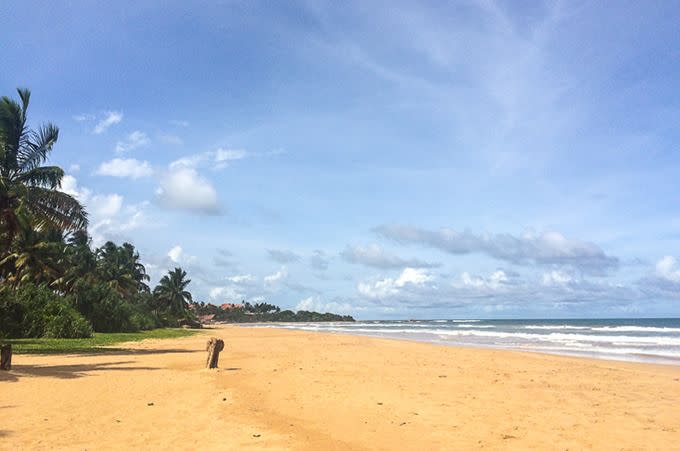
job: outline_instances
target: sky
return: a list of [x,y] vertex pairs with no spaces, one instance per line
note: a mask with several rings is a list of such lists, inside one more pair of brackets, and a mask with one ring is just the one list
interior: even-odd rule
[[61,189],[81,199],[89,213],[93,244],[129,241],[138,248],[153,282],[176,265],[188,271],[195,300],[215,303],[264,300],[287,308],[347,313],[359,318],[535,318],[680,316],[680,2],[492,1],[214,1],[39,2],[28,0],[0,4],[0,94],[15,96],[16,86],[32,89],[31,125],[50,121],[60,126],[60,136],[50,161],[67,171]]

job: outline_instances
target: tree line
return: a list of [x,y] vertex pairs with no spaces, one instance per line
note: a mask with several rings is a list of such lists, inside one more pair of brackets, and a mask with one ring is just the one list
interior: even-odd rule
[[208,303],[201,302],[199,303],[192,303],[191,310],[199,316],[211,315],[213,321],[235,323],[274,322],[350,322],[355,320],[351,315],[340,315],[332,313],[321,313],[312,311],[300,310],[296,312],[291,310],[282,310],[278,306],[264,302],[252,304],[248,302],[244,302],[241,307],[234,307],[223,309],[215,305]]
[[129,243],[117,244],[110,241],[93,250],[87,230],[88,216],[85,207],[74,197],[59,190],[65,173],[62,168],[46,164],[59,135],[59,128],[49,123],[34,129],[28,127],[27,114],[30,101],[30,90],[18,89],[18,101],[6,96],[0,97],[0,337],[28,338],[33,337],[72,338],[90,337],[93,332],[110,332],[133,331],[196,322],[188,307],[193,298],[187,288],[190,282],[184,269],[176,268],[164,276],[153,290],[148,285],[149,277],[134,246]]

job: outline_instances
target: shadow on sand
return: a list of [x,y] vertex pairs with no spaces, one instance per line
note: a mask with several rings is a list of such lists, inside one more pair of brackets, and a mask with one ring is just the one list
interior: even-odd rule
[[72,379],[86,376],[89,373],[100,371],[126,371],[149,370],[157,370],[162,368],[154,367],[130,366],[120,366],[135,363],[134,361],[118,361],[117,362],[89,363],[62,365],[13,365],[11,371],[6,371],[0,372],[0,381],[15,382],[24,377],[51,377],[61,379]]

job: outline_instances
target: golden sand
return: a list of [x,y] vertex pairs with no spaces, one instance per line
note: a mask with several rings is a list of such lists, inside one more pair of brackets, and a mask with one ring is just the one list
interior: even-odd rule
[[177,340],[148,341],[130,345],[130,350],[113,354],[68,356],[14,356],[14,370],[0,374],[0,449],[311,449],[591,449],[680,449],[680,367],[604,361],[505,351],[460,348],[400,341],[284,330],[228,327],[207,333],[220,335],[226,342],[218,370],[204,370],[206,334]]

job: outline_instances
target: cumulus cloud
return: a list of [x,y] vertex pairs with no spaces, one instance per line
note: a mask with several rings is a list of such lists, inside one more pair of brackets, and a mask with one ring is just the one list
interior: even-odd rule
[[641,290],[647,294],[647,296],[659,299],[680,299],[680,266],[674,256],[665,256],[656,263],[653,273],[648,276],[641,279],[638,283]]
[[404,259],[388,252],[376,244],[372,244],[365,246],[347,246],[345,250],[340,255],[347,261],[354,264],[361,264],[368,266],[385,269],[410,267],[415,268],[431,268],[439,265],[430,263],[417,259]]
[[105,113],[104,117],[100,119],[93,130],[93,134],[99,134],[103,133],[110,127],[121,122],[123,118],[123,113],[116,111],[110,111]]
[[146,161],[141,161],[134,159],[127,159],[115,158],[109,161],[101,163],[95,174],[116,177],[126,177],[136,179],[146,177],[153,175],[153,170],[150,164]]
[[357,287],[360,294],[365,297],[371,299],[380,299],[397,298],[414,288],[433,288],[431,283],[434,278],[428,271],[422,268],[405,268],[397,278],[387,278],[376,280],[372,282],[360,282]]
[[680,283],[680,269],[677,264],[675,257],[671,256],[665,256],[657,262],[656,267],[656,275],[661,278],[669,281],[675,283]]
[[556,270],[552,270],[543,274],[542,279],[542,284],[548,286],[561,285],[565,285],[569,283],[573,280],[572,276],[567,273],[563,271]]
[[267,249],[267,251],[269,258],[279,263],[288,263],[300,261],[301,257],[294,252],[289,250],[273,249]]
[[611,269],[617,268],[619,263],[618,258],[607,255],[602,249],[593,243],[569,239],[557,232],[548,232],[540,234],[526,234],[520,237],[507,234],[476,234],[469,231],[459,232],[446,228],[431,230],[409,226],[395,225],[390,226],[384,225],[374,229],[377,234],[401,244],[417,244],[434,248],[453,254],[481,253],[500,260],[518,264],[528,264],[570,266],[591,274],[602,274]]
[[132,131],[124,140],[118,141],[115,147],[115,151],[118,153],[123,153],[149,144],[150,140],[144,132],[140,131]]
[[149,223],[146,213],[147,202],[130,205],[125,205],[123,196],[116,193],[93,193],[90,189],[80,186],[76,178],[71,175],[65,175],[62,180],[61,190],[79,200],[86,208],[90,216],[90,223],[88,229],[92,237],[92,241],[95,246],[99,246],[107,240],[116,240],[127,239],[127,234],[133,230],[143,227]]
[[156,191],[156,199],[161,206],[171,209],[181,209],[206,214],[218,214],[220,211],[217,193],[211,182],[200,176],[195,169],[189,168],[174,168],[163,175],[160,180],[159,186]]

